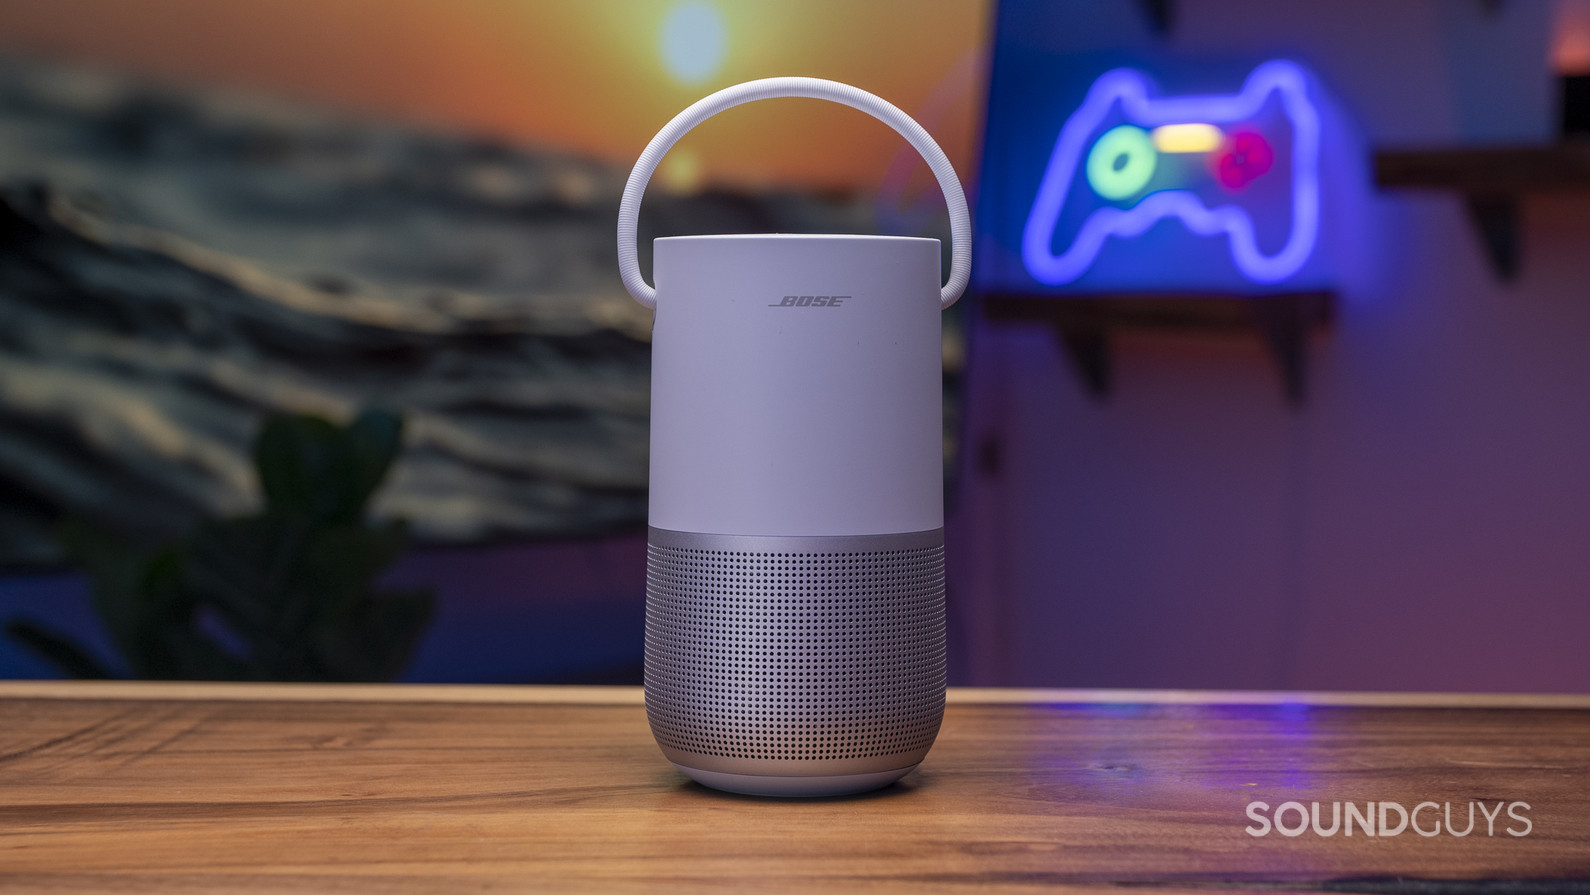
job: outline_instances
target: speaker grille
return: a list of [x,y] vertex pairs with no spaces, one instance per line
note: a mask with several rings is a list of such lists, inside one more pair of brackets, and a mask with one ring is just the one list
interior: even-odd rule
[[[654,530],[649,546],[645,670],[648,717],[662,747],[722,759],[834,761],[914,754],[913,763],[931,746],[941,722],[945,685],[943,532],[861,538],[719,538],[720,546],[752,549],[712,549],[712,537]],[[886,549],[901,538],[912,546]]]

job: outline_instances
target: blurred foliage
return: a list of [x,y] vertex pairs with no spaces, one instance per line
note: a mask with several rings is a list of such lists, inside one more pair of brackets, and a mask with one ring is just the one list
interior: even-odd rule
[[[403,425],[400,415],[368,409],[346,427],[306,414],[267,417],[254,446],[254,459],[265,500],[259,513],[204,522],[184,541],[147,551],[76,521],[61,526],[60,537],[73,561],[90,575],[95,609],[131,676],[142,679],[281,681],[389,681],[404,668],[431,617],[434,595],[428,590],[376,589],[376,578],[402,553],[407,533],[402,521],[369,524],[364,510],[400,451]],[[6,633],[69,675],[81,678],[113,677],[90,653],[64,636],[27,621],[12,621]]]

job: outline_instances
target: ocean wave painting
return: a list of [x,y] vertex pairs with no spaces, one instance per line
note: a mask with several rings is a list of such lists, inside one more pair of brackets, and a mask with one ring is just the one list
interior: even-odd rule
[[[406,414],[408,441],[374,514],[406,518],[420,543],[453,544],[638,529],[645,524],[650,314],[628,298],[616,274],[613,221],[626,170],[613,164],[475,138],[376,122],[210,88],[157,86],[118,76],[9,57],[0,61],[0,567],[47,567],[62,560],[51,529],[62,517],[82,518],[146,541],[179,536],[201,517],[247,510],[257,502],[248,449],[263,415],[280,410],[348,419],[362,406],[388,406]],[[874,211],[865,200],[786,192],[672,194],[654,187],[642,208],[642,248],[656,235],[726,232],[872,232]]]

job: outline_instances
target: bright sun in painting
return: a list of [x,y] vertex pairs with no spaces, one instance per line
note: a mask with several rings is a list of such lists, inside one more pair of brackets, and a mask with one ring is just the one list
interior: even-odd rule
[[681,84],[694,85],[708,80],[720,70],[725,55],[726,31],[721,14],[715,6],[703,0],[686,0],[672,6],[664,18],[660,35],[659,47],[664,65],[669,74]]

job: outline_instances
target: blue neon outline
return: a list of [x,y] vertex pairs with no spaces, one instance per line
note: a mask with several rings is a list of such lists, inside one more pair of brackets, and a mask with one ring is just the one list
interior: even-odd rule
[[[1318,112],[1307,96],[1307,77],[1301,67],[1287,60],[1272,60],[1255,67],[1237,95],[1205,95],[1149,99],[1149,82],[1142,73],[1129,69],[1115,69],[1097,78],[1082,104],[1061,129],[1023,231],[1022,257],[1029,274],[1045,285],[1064,285],[1082,276],[1092,264],[1109,236],[1135,238],[1164,217],[1177,217],[1197,236],[1229,235],[1233,263],[1246,278],[1259,283],[1275,283],[1297,273],[1312,252],[1318,236],[1320,200],[1319,163],[1320,122]],[[1146,127],[1175,123],[1231,123],[1253,118],[1271,92],[1278,92],[1294,128],[1292,233],[1277,254],[1266,256],[1258,248],[1250,213],[1232,204],[1208,208],[1190,190],[1156,191],[1128,210],[1110,206],[1097,209],[1085,220],[1071,246],[1058,256],[1050,249],[1060,212],[1075,175],[1085,140],[1096,132],[1112,105],[1119,100],[1127,122]]]

